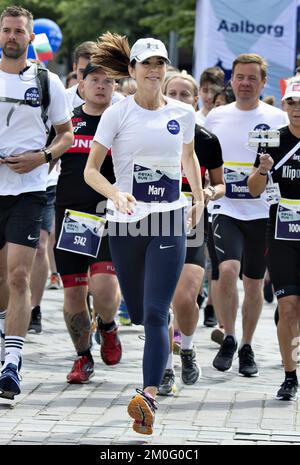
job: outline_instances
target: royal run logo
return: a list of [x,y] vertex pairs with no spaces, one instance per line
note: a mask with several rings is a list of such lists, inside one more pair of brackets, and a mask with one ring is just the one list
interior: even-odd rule
[[218,31],[234,33],[254,34],[261,35],[269,35],[278,38],[282,37],[284,34],[284,25],[279,25],[255,24],[247,20],[242,20],[238,22],[229,22],[224,19],[219,23]]

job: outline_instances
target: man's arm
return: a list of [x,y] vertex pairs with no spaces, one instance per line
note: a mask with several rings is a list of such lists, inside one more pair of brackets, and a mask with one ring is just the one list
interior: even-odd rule
[[[45,155],[43,148],[39,151],[27,152],[14,156],[10,156],[1,161],[11,168],[10,169],[20,174],[26,173],[31,171],[39,166],[43,165],[46,161]],[[54,125],[56,135],[47,150],[51,152],[53,161],[58,158],[72,145],[74,136],[73,135],[73,130],[71,120],[70,120],[60,125]]]

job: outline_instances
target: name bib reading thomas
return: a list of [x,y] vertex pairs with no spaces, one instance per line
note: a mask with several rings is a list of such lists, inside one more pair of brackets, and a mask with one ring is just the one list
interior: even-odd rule
[[224,175],[226,186],[226,197],[234,199],[254,199],[249,192],[247,184],[247,180],[251,172],[253,165],[252,163],[240,162],[224,162]]

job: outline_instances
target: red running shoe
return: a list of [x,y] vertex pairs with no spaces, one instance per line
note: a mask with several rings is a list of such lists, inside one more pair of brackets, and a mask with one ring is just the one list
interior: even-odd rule
[[100,352],[102,359],[106,365],[114,365],[118,364],[121,358],[122,354],[122,348],[120,339],[118,334],[118,330],[117,326],[110,331],[100,330],[100,343],[101,345]]
[[74,362],[72,369],[67,376],[67,382],[71,384],[80,384],[89,383],[90,379],[94,376],[94,363],[86,356],[82,356],[77,358]]

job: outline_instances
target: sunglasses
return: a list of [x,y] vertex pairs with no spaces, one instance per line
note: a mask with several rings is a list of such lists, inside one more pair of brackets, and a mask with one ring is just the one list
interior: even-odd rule
[[300,106],[300,98],[296,97],[291,97],[293,98],[286,99],[287,104],[290,106],[294,106],[298,103]]

